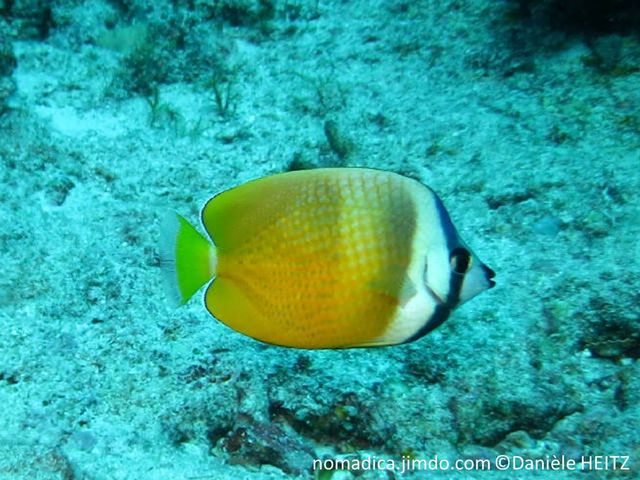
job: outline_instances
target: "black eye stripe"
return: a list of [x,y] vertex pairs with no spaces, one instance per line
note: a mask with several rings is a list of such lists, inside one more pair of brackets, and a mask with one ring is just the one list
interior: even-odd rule
[[456,273],[461,274],[465,274],[468,270],[470,266],[471,262],[471,255],[469,251],[464,248],[460,247],[456,247],[450,254],[450,259],[451,269]]

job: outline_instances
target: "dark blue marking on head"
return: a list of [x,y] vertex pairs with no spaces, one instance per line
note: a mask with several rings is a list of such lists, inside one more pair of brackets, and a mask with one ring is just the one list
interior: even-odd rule
[[[446,209],[439,197],[435,194],[435,204],[440,221],[448,251],[450,256],[457,248],[466,248],[462,243]],[[458,273],[452,270],[449,279],[449,285],[448,294],[444,302],[449,310],[453,309],[459,302],[464,278],[464,274]],[[437,326],[440,325],[442,321]]]
[[436,208],[449,252],[460,246],[460,241],[456,230],[444,205],[438,196],[434,194]]
[[414,334],[403,342],[401,343],[410,343],[419,339],[440,326],[448,318],[452,308],[445,304],[438,304],[435,309],[432,315],[424,325]]

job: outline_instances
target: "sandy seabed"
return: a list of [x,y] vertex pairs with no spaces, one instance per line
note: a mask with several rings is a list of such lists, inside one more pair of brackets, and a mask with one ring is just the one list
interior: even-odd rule
[[[542,15],[526,18],[509,2],[470,1],[124,2],[60,2],[41,12],[42,2],[4,2],[2,39],[13,51],[16,65],[0,65],[5,80],[16,86],[0,118],[0,479],[145,479],[332,478],[313,470],[314,460],[358,462],[358,469],[333,473],[332,479],[424,478],[425,470],[391,468],[389,462],[438,459],[428,478],[451,478],[456,460],[475,461],[459,478],[477,479],[554,478],[634,478],[638,473],[640,414],[640,242],[640,43],[631,32],[549,28]],[[302,351],[262,345],[215,322],[197,299],[176,310],[165,301],[157,247],[159,218],[170,208],[195,221],[204,202],[216,193],[254,178],[288,170],[324,166],[369,166],[413,176],[438,191],[466,242],[497,272],[497,287],[461,307],[443,326],[414,344],[382,349]],[[563,458],[564,468],[517,468],[517,459],[547,462]],[[586,472],[567,467],[567,460],[595,459]],[[497,467],[500,454],[512,460],[505,471]],[[629,457],[624,469],[612,456]]]

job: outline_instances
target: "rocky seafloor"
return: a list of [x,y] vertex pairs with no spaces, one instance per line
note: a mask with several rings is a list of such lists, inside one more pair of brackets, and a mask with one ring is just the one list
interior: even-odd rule
[[[408,478],[585,479],[638,478],[640,451],[640,200],[640,11],[634,1],[337,1],[295,0],[141,1],[0,0],[0,479],[43,479]],[[380,349],[304,351],[262,345],[213,320],[197,299],[176,310],[165,300],[157,245],[159,217],[170,208],[195,221],[202,204],[214,194],[253,178],[289,170],[325,166],[370,166],[419,178],[440,194],[464,238],[497,274],[497,287],[461,307],[443,326],[414,344]],[[389,469],[313,470],[314,459],[335,462],[429,460],[441,460],[435,471]],[[540,460],[536,468],[500,469],[498,458]],[[470,460],[468,472],[443,470],[443,461]],[[564,468],[552,468],[552,459],[564,459]]]

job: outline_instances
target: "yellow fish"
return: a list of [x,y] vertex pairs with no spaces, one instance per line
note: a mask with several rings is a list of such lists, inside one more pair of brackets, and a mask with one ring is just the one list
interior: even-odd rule
[[216,195],[206,203],[201,214],[202,223],[213,244],[201,234],[180,215],[171,215],[163,230],[162,262],[178,302],[184,303],[206,283],[205,305],[212,315],[236,331],[270,344],[309,349],[392,345],[414,341],[440,325],[456,306],[493,285],[494,272],[478,260],[458,235],[441,201],[433,191],[417,181],[394,173],[364,168],[330,168],[283,173],[249,182]]

